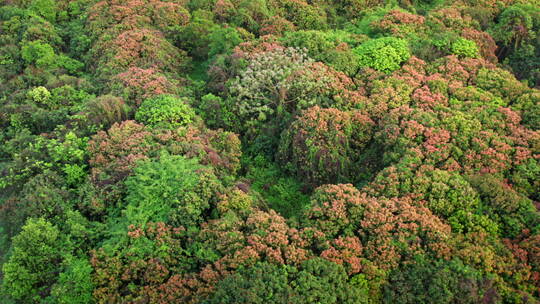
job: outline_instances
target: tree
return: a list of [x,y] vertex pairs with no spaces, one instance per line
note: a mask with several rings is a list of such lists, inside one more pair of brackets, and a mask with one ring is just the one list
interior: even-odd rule
[[[91,278],[94,285],[92,296],[97,303],[140,301],[144,299],[166,299],[168,295],[173,294],[182,288],[177,280],[178,274],[185,273],[191,270],[193,260],[187,257],[192,253],[187,251],[184,243],[186,235],[185,229],[173,227],[162,223],[148,223],[143,226],[131,225],[127,227],[122,227],[122,231],[110,240],[105,241],[101,248],[90,251],[90,261],[92,268]],[[172,285],[166,286],[170,279]]]
[[112,40],[108,40],[109,36],[106,36],[96,43],[91,51],[100,57],[95,58],[94,68],[101,76],[110,77],[122,72],[130,68],[135,67],[143,69],[154,69],[166,73],[176,73],[185,69],[189,62],[185,52],[177,48],[164,38],[163,33],[156,30],[141,28],[137,28],[132,30],[128,30],[121,33]]
[[378,267],[385,269],[392,269],[404,261],[410,260],[415,254],[428,253],[438,256],[446,256],[451,252],[448,244],[451,228],[420,203],[416,203],[409,198],[398,198],[390,199],[383,197],[375,198],[359,191],[351,185],[324,185],[317,189],[312,198],[312,207],[307,211],[308,222],[311,226],[319,228],[323,234],[321,238],[332,239],[340,236],[357,237],[362,241],[363,256],[372,261]]
[[292,48],[286,49],[277,49],[274,51],[256,54],[246,69],[233,83],[231,87],[231,93],[237,96],[236,111],[241,118],[248,121],[253,120],[266,121],[277,114],[279,115],[287,109],[296,109],[296,99],[305,96],[288,96],[288,90],[295,84],[290,81],[291,74],[303,68],[312,61],[302,51]]
[[136,1],[125,1],[121,2],[115,1],[100,1],[91,5],[88,9],[88,30],[94,38],[108,34],[115,36],[127,28],[142,27],[154,27],[165,33],[176,30],[180,26],[188,24],[191,16],[181,1],[173,1],[151,0],[142,2]]
[[284,12],[285,17],[296,25],[300,29],[309,29],[320,30],[328,28],[327,20],[327,16],[325,11],[320,6],[312,5],[305,1],[284,0],[280,3],[281,8]]
[[303,111],[300,115],[282,135],[280,146],[280,158],[290,170],[294,172],[310,186],[316,186],[326,183],[354,182],[359,170],[357,166],[361,153],[370,140],[374,123],[370,118],[358,111],[342,111],[333,108],[323,109],[316,106]]
[[12,251],[12,255],[4,265],[2,270],[4,274],[3,286],[12,298],[23,303],[40,302],[49,296],[50,288],[56,282],[65,249],[59,229],[43,219],[29,219],[19,235],[13,238]]
[[250,267],[243,269],[219,282],[214,292],[206,303],[277,303],[322,303],[326,304],[339,303],[367,303],[367,296],[364,290],[349,283],[348,278],[342,266],[333,263],[322,259],[316,258],[305,262],[298,268],[289,266],[275,265],[268,263],[258,263]]
[[64,272],[60,273],[57,283],[53,287],[51,293],[59,304],[88,304],[93,303],[93,299],[92,294],[94,286],[91,280],[91,276],[93,270],[87,258],[82,258],[68,257],[65,262],[66,266]]
[[233,49],[235,47],[243,41],[238,32],[238,31],[233,28],[229,27],[221,27],[215,26],[211,31],[208,38],[210,39],[208,57],[211,58],[220,54],[225,54],[230,53]]
[[538,279],[540,276],[540,234],[536,233],[537,234],[532,233],[530,229],[524,229],[520,235],[515,239],[512,240],[508,239],[504,239],[505,244],[512,252],[525,269],[531,269],[531,274],[528,278],[534,287],[532,289],[538,290],[540,283]]
[[424,256],[418,256],[413,264],[407,265],[395,270],[390,274],[388,283],[384,288],[384,303],[460,303],[478,303],[478,301],[482,301],[490,303],[498,303],[497,298],[500,298],[497,288],[492,280],[483,276],[482,273],[473,268],[464,265],[460,260],[456,259],[449,261],[440,260],[438,261],[431,261]]
[[128,204],[126,210],[126,217],[127,223],[137,225],[144,225],[148,222],[168,222],[176,226],[193,227],[202,222],[205,211],[210,207],[211,203],[215,203],[217,193],[221,185],[210,168],[201,166],[196,159],[187,159],[182,156],[172,156],[167,153],[161,153],[158,161],[147,161],[139,164],[134,170],[134,174],[126,180],[127,192],[126,200]]
[[57,16],[58,9],[57,6],[56,2],[52,0],[33,0],[29,6],[29,9],[40,15],[46,19],[48,21],[54,23]]
[[140,106],[135,115],[136,120],[143,124],[151,127],[174,128],[187,125],[193,122],[195,118],[195,114],[193,110],[186,102],[186,101],[171,95],[160,95],[153,98],[147,99]]
[[304,262],[300,267],[301,271],[296,274],[291,284],[293,286],[293,295],[289,300],[295,303],[353,303],[368,303],[367,290],[350,282],[344,268],[340,265],[334,263],[320,258],[316,258]]
[[479,56],[479,51],[478,47],[474,41],[469,40],[462,38],[460,38],[453,43],[451,48],[452,50],[452,54],[462,57],[464,57],[475,58]]
[[488,31],[498,43],[500,46],[497,52],[499,59],[512,67],[514,73],[521,79],[528,79],[531,85],[536,85],[540,82],[539,73],[540,63],[537,59],[537,55],[540,51],[540,45],[538,41],[538,31],[540,28],[540,11],[537,6],[530,3],[519,3],[506,7],[498,17],[496,23],[491,26]]
[[225,181],[229,181],[234,176],[239,168],[240,142],[235,134],[219,130],[215,131],[209,130],[201,126],[197,127],[193,126],[182,127],[177,130],[161,129],[154,129],[146,127],[133,121],[125,121],[120,124],[114,124],[107,132],[101,131],[92,137],[88,145],[88,149],[90,156],[89,162],[91,166],[90,175],[92,184],[102,190],[98,191],[105,195],[109,204],[115,204],[125,193],[125,186],[123,182],[133,171],[138,161],[156,157],[159,151],[164,149],[175,155],[183,155],[189,158],[199,158],[202,164],[210,165],[214,168],[216,176]]
[[138,124],[133,121],[125,121],[119,124],[115,123],[107,132],[101,131],[93,136],[88,145],[88,150],[90,154],[91,176],[93,183],[97,185],[112,187],[119,182],[124,180],[133,168],[138,160],[146,159],[149,152],[156,150],[156,144],[151,132],[147,130],[143,125]]
[[176,94],[175,82],[167,77],[158,70],[152,68],[146,69],[136,67],[132,67],[112,77],[112,81],[109,85],[109,90],[113,95],[120,96],[131,106],[139,106],[144,100],[164,94]]
[[[344,74],[336,71],[321,63],[315,62],[305,54],[304,50],[294,48],[272,47],[269,51],[256,52],[249,55],[249,65],[230,83],[231,108],[241,121],[241,130],[249,134],[259,134],[266,130],[270,137],[276,137],[295,114],[302,110],[316,105],[325,106],[330,106],[335,103],[339,96],[353,87],[352,81]],[[345,97],[341,99],[346,106],[349,99]]]
[[487,174],[478,174],[467,177],[470,183],[478,192],[482,200],[485,213],[494,220],[499,222],[501,227],[501,234],[507,237],[516,237],[526,228],[540,227],[540,220],[537,209],[528,198],[524,197],[521,193],[517,192],[502,180],[495,175]]
[[210,41],[210,34],[212,30],[216,26],[213,20],[213,14],[207,10],[194,10],[192,14],[192,19],[190,23],[183,27],[178,31],[176,39],[182,42],[183,48],[187,51],[190,56],[196,60],[206,60],[208,57]]
[[288,280],[288,272],[293,270],[285,266],[279,266],[267,263],[259,263],[246,269],[230,276],[218,283],[216,290],[210,297],[208,301],[209,304],[226,303],[251,303],[255,304],[274,303],[287,303],[288,297],[293,292]]
[[69,193],[65,186],[66,181],[54,171],[46,170],[44,172],[33,177],[22,187],[17,196],[13,196],[4,202],[2,207],[2,224],[5,225],[6,231],[12,236],[19,232],[26,222],[28,218],[42,217],[48,220],[56,221],[63,217],[66,211],[70,208]]
[[320,61],[350,76],[354,75],[358,71],[359,59],[356,53],[352,52],[350,42],[354,47],[359,42],[353,36],[345,32],[335,32],[315,31],[311,30],[309,31],[303,31],[287,32],[285,36],[282,40],[285,46],[306,49],[308,56],[318,61]]
[[87,102],[85,107],[84,114],[86,121],[96,126],[100,129],[108,129],[115,123],[120,123],[128,119],[131,109],[127,105],[123,99],[112,95],[102,95]]
[[34,64],[38,67],[49,68],[54,66],[56,57],[53,47],[50,45],[41,41],[34,41],[26,43],[22,48],[21,53],[22,58],[26,61],[27,64]]
[[497,23],[492,30],[492,34],[497,41],[503,42],[507,48],[512,48],[515,50],[523,43],[525,43],[529,40],[534,39],[533,24],[533,16],[539,9],[529,5],[518,4],[506,8],[500,15]]
[[406,41],[404,40],[392,37],[385,37],[383,38],[373,39],[366,42],[352,50],[358,55],[360,66],[365,67],[369,67],[381,72],[388,73],[392,72],[400,68],[401,64],[408,60],[411,55]]

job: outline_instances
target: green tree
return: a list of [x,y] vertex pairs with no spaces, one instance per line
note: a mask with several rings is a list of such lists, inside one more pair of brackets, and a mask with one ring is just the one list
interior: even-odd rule
[[27,64],[34,64],[39,67],[43,67],[45,68],[54,66],[56,57],[53,47],[49,44],[38,40],[34,41],[28,42],[22,46],[21,55]]
[[227,126],[233,126],[236,120],[231,108],[232,105],[223,100],[220,96],[216,96],[210,93],[206,95],[202,96],[200,102],[198,102],[197,107],[200,114],[204,119],[207,126],[211,128],[224,128]]
[[57,4],[55,0],[33,0],[28,8],[37,14],[40,15],[48,21],[52,23],[54,23],[56,20],[57,15],[58,11]]
[[462,38],[460,38],[453,42],[451,49],[452,49],[452,54],[456,55],[460,57],[471,58],[477,58],[479,55],[479,49],[475,42],[473,41]]
[[342,303],[367,303],[367,297],[366,290],[358,286],[354,286],[349,283],[347,274],[342,266],[320,258],[316,258],[305,262],[298,268],[285,265],[276,265],[265,262],[261,262],[243,269],[219,282],[215,291],[205,303],[209,304],[226,303],[262,304],[271,303],[279,304],[294,303],[304,304],[317,303],[323,304]]
[[[217,27],[213,20],[213,13],[209,11],[212,8],[208,8],[208,10],[194,10],[190,23],[185,26],[180,28],[175,39],[182,43],[184,49],[187,50],[190,56],[197,60],[204,60],[208,59],[209,46],[211,42],[210,39],[210,34],[213,28]],[[196,5],[194,1],[190,1],[190,5]],[[202,0],[206,2],[211,2],[213,1]]]
[[491,30],[491,33],[496,41],[502,42],[507,49],[502,51],[507,51],[510,49],[516,50],[523,44],[535,38],[536,36],[533,30],[534,28],[534,18],[540,9],[532,5],[522,4],[518,4],[507,7],[498,17],[498,21]]
[[275,265],[268,263],[258,263],[251,267],[241,270],[219,282],[214,292],[206,303],[209,304],[241,303],[245,304],[288,303],[288,297],[292,292],[292,288],[289,284],[288,277],[290,272],[295,270],[292,267]]
[[482,302],[499,303],[497,291],[492,282],[488,279],[483,277],[481,273],[475,269],[464,265],[460,260],[444,261],[431,261],[423,256],[418,256],[415,262],[395,270],[389,275],[389,282],[384,288],[384,302],[387,303],[461,303],[470,303],[470,304]]
[[143,102],[135,115],[136,120],[146,125],[153,127],[174,128],[187,125],[194,121],[196,115],[191,107],[184,100],[171,95],[160,95],[153,98],[147,99]]
[[53,288],[51,292],[58,304],[84,304],[93,303],[92,291],[94,287],[91,279],[91,275],[93,271],[92,267],[86,258],[81,258],[69,257],[66,261],[66,270],[60,274],[57,284]]
[[4,275],[3,286],[7,293],[16,300],[22,303],[34,303],[39,302],[48,296],[52,285],[56,282],[57,276],[60,271],[63,253],[66,249],[64,246],[60,232],[57,227],[43,219],[29,219],[18,235],[13,238],[12,250],[12,254],[9,259],[3,266],[3,271]]
[[226,54],[233,50],[232,49],[243,41],[239,34],[237,30],[231,27],[223,27],[215,26],[209,35],[210,42],[209,45],[209,58],[213,57],[220,54]]
[[158,160],[151,160],[140,163],[134,170],[134,175],[128,178],[126,182],[128,194],[126,198],[128,205],[126,211],[128,224],[141,225],[151,222],[168,221],[177,225],[192,226],[202,221],[204,211],[210,206],[210,202],[215,198],[216,192],[220,185],[211,168],[200,165],[197,159],[188,159],[182,156],[172,156],[163,151]]
[[329,304],[333,303],[354,304],[368,303],[367,294],[367,289],[352,284],[348,281],[348,277],[343,266],[334,263],[320,258],[305,261],[301,266],[301,271],[295,274],[291,283],[293,287],[293,295],[290,299],[290,303],[314,303]]
[[540,82],[540,62],[538,59],[540,52],[540,40],[538,35],[540,28],[540,11],[539,7],[531,2],[522,2],[522,3],[511,5],[504,9],[497,19],[497,22],[488,30],[499,46],[497,53],[499,60],[509,65],[520,79],[527,79],[531,81],[531,85],[538,85]]
[[342,31],[316,31],[311,30],[307,31],[303,31],[287,32],[282,39],[283,43],[287,46],[306,49],[308,56],[318,61],[321,61],[339,71],[343,72],[348,75],[353,75],[357,72],[359,65],[358,55],[352,51],[350,45],[356,46],[359,42],[352,35]]
[[373,39],[366,42],[353,50],[359,57],[360,66],[369,67],[381,72],[388,73],[392,72],[400,68],[401,64],[408,60],[411,57],[408,45],[406,40],[393,37],[385,37],[383,38]]

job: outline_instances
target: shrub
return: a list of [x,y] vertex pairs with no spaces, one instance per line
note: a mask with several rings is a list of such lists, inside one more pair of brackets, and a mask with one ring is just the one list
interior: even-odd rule
[[183,100],[171,95],[160,95],[153,98],[147,99],[143,102],[135,115],[136,120],[146,125],[153,127],[174,128],[190,124],[195,119],[195,114],[192,108]]
[[408,60],[411,55],[407,43],[405,40],[392,37],[385,37],[383,38],[373,39],[366,42],[353,50],[359,57],[360,66],[373,68],[374,69],[386,73],[392,72],[400,68],[401,64]]

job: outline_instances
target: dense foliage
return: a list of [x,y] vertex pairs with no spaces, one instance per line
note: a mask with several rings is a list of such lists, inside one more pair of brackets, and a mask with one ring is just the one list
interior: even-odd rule
[[0,7],[0,303],[86,304],[99,303],[372,303],[538,303],[540,296],[540,5],[532,0],[475,1],[253,0],[4,0]]

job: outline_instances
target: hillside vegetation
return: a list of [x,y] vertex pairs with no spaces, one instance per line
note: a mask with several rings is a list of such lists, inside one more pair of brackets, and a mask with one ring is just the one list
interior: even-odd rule
[[472,303],[536,303],[540,302],[540,5],[537,0],[74,0],[3,0],[0,9],[0,304],[174,303],[211,304]]

